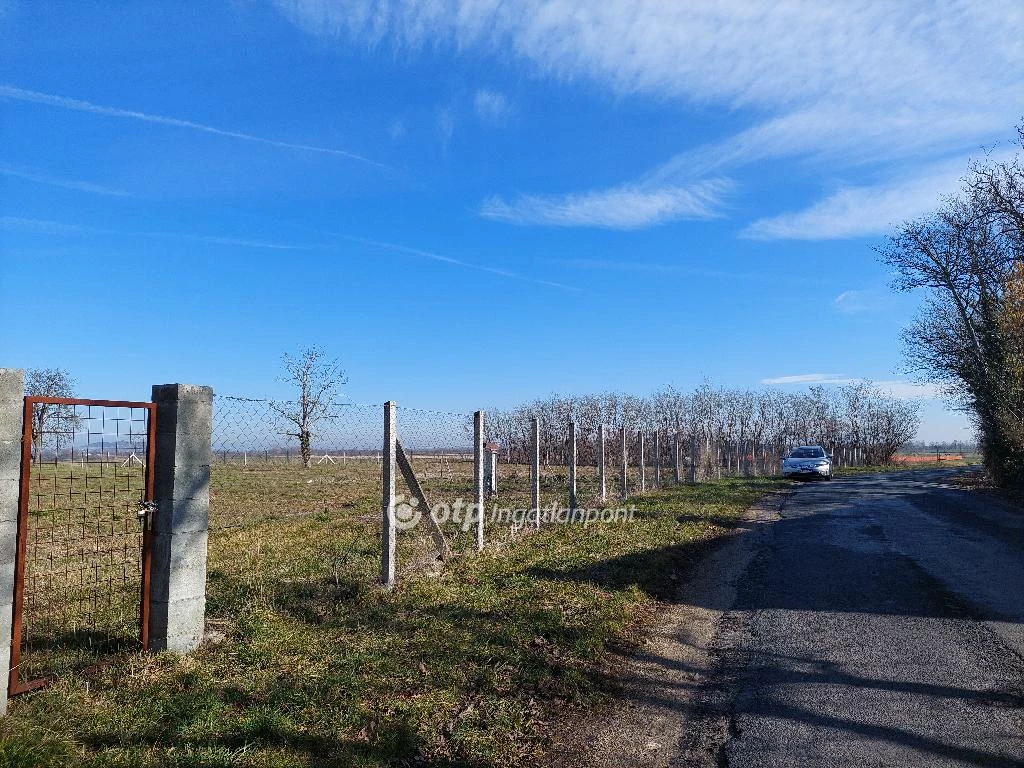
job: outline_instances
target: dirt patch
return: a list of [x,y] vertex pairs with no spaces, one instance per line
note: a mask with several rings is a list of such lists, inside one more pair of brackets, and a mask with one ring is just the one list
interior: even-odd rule
[[[583,720],[555,723],[553,741],[544,764],[553,768],[654,768],[658,766],[718,766],[718,755],[710,752],[683,763],[673,762],[680,753],[681,742],[693,743],[695,732],[728,728],[728,718],[709,717],[706,702],[699,700],[717,663],[715,640],[722,628],[722,620],[735,600],[736,583],[752,558],[760,524],[775,521],[788,493],[784,491],[767,497],[749,510],[744,521],[700,559],[680,590],[677,601],[662,606],[651,621],[646,636],[631,649],[622,651],[612,658],[609,671],[617,691],[611,704]],[[710,738],[697,738],[700,743],[719,743],[722,739]]]

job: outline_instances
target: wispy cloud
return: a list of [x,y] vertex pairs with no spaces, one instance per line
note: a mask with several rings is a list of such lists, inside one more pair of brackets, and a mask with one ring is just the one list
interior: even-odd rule
[[579,291],[579,288],[561,283],[527,276],[507,269],[468,262],[448,256],[425,250],[383,241],[336,234],[334,236],[369,246],[407,254],[455,266],[487,273],[502,277],[570,291]]
[[0,229],[42,235],[87,235],[92,234],[153,239],[177,239],[221,245],[278,250],[310,250],[318,246],[310,245],[282,243],[226,236],[207,235],[178,232],[161,232],[129,231],[101,228],[78,224],[60,222],[56,221],[6,216],[0,218]]
[[893,309],[897,303],[897,297],[890,289],[874,287],[876,288],[854,289],[844,291],[835,297],[832,302],[833,309],[840,313],[850,315],[862,315],[878,313]]
[[669,187],[649,189],[638,186],[625,186],[607,190],[557,196],[524,195],[508,201],[497,195],[482,202],[479,212],[483,217],[522,225],[542,225],[566,227],[582,226],[629,230],[652,226],[680,219],[709,219],[719,216],[725,193],[732,187],[727,179],[712,179],[694,183],[687,187]]
[[[22,232],[30,234],[63,236],[104,235],[129,238],[174,239],[237,247],[297,251],[322,251],[335,247],[332,243],[323,241],[311,244],[274,242],[241,237],[198,234],[182,232],[135,232],[101,228],[55,221],[7,216],[0,216],[0,230]],[[323,239],[340,239],[361,244],[366,246],[398,252],[453,266],[482,272],[501,277],[569,291],[581,291],[578,287],[534,277],[500,267],[470,262],[434,252],[385,241],[357,237],[336,233],[315,231]]]
[[0,221],[0,229],[7,231],[18,231],[32,234],[51,235],[67,235],[80,234],[89,230],[79,225],[63,223],[50,220],[35,219],[10,216],[1,216]]
[[0,85],[0,97],[20,101],[40,104],[68,110],[90,113],[108,117],[127,119],[192,130],[229,138],[281,148],[329,155],[349,159],[381,168],[389,167],[362,156],[345,150],[278,140],[212,126],[184,119],[95,104],[87,101],[29,90],[9,85]]
[[809,384],[830,384],[843,385],[851,383],[856,380],[841,374],[819,373],[810,373],[806,374],[789,375],[762,379],[760,383],[768,385]]
[[130,196],[125,191],[89,182],[59,178],[40,173],[33,170],[15,166],[0,162],[0,175],[26,180],[35,183],[72,190],[111,196]]
[[867,311],[872,309],[872,303],[866,299],[866,292],[859,290],[847,290],[836,296],[832,303],[833,307],[840,312],[850,314],[854,314]]
[[[942,195],[955,192],[967,169],[971,156],[962,156],[952,160],[932,165],[874,185],[841,187],[822,200],[804,210],[756,220],[741,233],[746,238],[764,240],[792,239],[807,240],[823,240],[884,234],[903,221],[914,219],[934,209],[939,203]],[[993,160],[1008,159],[1010,152],[1003,151],[992,155]]]
[[479,89],[474,95],[474,108],[478,117],[485,122],[498,123],[505,119],[513,110],[507,97],[502,92],[486,89]]
[[[331,3],[320,0],[275,0],[284,17],[311,34],[372,46],[390,41],[397,49],[446,45],[459,52],[472,48],[527,62],[531,71],[561,81],[586,80],[617,94],[642,94],[689,104],[717,104],[747,116],[751,124],[729,137],[683,151],[628,183],[554,199],[531,197],[482,209],[524,223],[595,226],[590,214],[562,215],[557,209],[581,199],[599,208],[601,198],[633,187],[651,193],[683,187],[707,176],[728,174],[745,165],[770,158],[795,158],[834,169],[902,162],[908,166],[961,156],[978,145],[1000,139],[1018,119],[1024,64],[1024,6],[1014,0],[974,3],[957,0],[867,0],[855,5],[805,0],[766,4],[716,2],[664,3],[516,0],[498,3],[463,0],[395,0],[383,6],[370,0]],[[806,219],[757,222],[746,234],[764,238],[798,236],[815,228],[823,237],[846,237],[874,230],[920,209],[894,199],[842,190]],[[653,205],[658,213],[623,217],[628,227],[648,226],[690,214],[687,206]],[[918,200],[946,189],[921,183],[911,190]]]

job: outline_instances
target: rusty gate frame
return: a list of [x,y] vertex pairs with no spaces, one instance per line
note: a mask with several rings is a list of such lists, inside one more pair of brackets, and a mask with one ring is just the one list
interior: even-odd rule
[[[25,560],[27,552],[29,498],[31,463],[33,406],[37,404],[77,405],[118,408],[145,409],[147,413],[147,435],[146,460],[143,502],[154,502],[154,490],[156,437],[156,403],[38,396],[26,396],[24,400],[17,528],[17,545],[15,563],[15,585],[12,621],[10,666],[8,680],[8,695],[12,696],[45,687],[51,681],[41,678],[23,683],[19,681],[22,635],[22,614],[24,595]],[[143,650],[149,650],[150,583],[153,535],[153,515],[147,512],[143,528],[141,563],[140,624],[139,636]]]

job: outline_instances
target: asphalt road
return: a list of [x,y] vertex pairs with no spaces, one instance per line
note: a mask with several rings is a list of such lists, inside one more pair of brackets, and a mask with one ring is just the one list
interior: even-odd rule
[[714,667],[688,696],[686,732],[669,765],[773,766],[1024,766],[1024,514],[984,496],[943,487],[949,470],[904,472],[801,485],[776,514],[745,533],[747,555],[735,575],[735,589],[725,604],[706,606],[718,613],[715,638],[707,649]]

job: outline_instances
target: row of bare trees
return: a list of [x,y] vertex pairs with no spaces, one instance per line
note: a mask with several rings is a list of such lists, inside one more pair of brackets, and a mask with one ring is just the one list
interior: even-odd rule
[[789,393],[771,389],[758,391],[716,388],[707,383],[688,393],[668,386],[648,398],[616,393],[576,396],[556,395],[508,410],[488,410],[488,435],[500,444],[503,456],[510,462],[527,462],[530,450],[532,417],[539,420],[542,464],[564,464],[568,423],[576,422],[580,463],[596,462],[598,427],[604,423],[613,434],[625,428],[629,435],[660,433],[662,450],[669,450],[670,441],[678,435],[688,458],[709,472],[726,467],[773,471],[778,458],[795,445],[822,445],[849,463],[882,464],[890,462],[898,449],[916,435],[920,422],[917,404],[884,394],[867,381],[840,387],[812,387],[804,393]]
[[[916,321],[904,331],[906,354],[912,368],[922,379],[942,383],[952,401],[975,418],[987,470],[1002,485],[1024,485],[1024,169],[1019,152],[1007,160],[993,154],[970,167],[959,194],[947,198],[936,212],[902,226],[880,250],[884,261],[895,270],[897,290],[925,292],[925,301]],[[1018,129],[1018,144],[1024,148],[1024,123]]]

